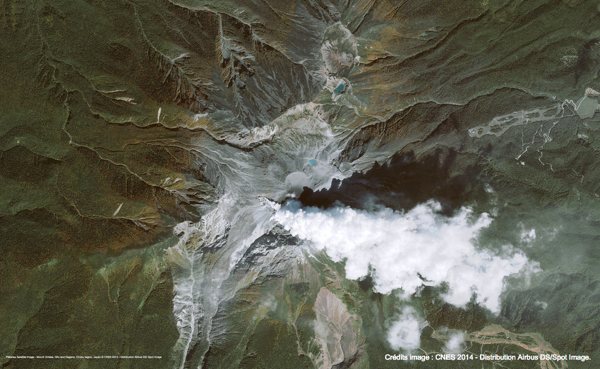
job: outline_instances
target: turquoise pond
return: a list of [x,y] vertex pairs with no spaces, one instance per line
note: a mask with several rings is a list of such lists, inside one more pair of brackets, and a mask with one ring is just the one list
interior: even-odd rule
[[346,83],[344,82],[340,82],[336,87],[334,90],[334,93],[339,94],[344,93],[346,89]]

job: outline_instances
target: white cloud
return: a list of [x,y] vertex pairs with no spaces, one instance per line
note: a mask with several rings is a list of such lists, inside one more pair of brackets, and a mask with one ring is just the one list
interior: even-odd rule
[[521,227],[520,238],[520,242],[525,245],[529,245],[535,241],[537,237],[536,230],[535,228],[527,229],[525,227],[521,222],[519,225],[520,229]]
[[464,351],[465,343],[465,333],[461,331],[455,331],[450,333],[447,341],[443,350],[448,353],[460,353]]
[[404,307],[399,317],[390,327],[388,331],[387,338],[388,342],[393,349],[399,350],[411,351],[420,348],[420,338],[422,329],[426,326],[426,322],[422,319],[412,307]]
[[[439,214],[441,208],[438,203],[432,201],[419,205],[405,213],[384,209],[372,212],[340,207],[324,210],[313,208],[300,209],[297,203],[292,203],[276,211],[273,218],[295,236],[311,242],[316,249],[323,250],[335,261],[345,261],[346,278],[357,279],[367,276],[371,269],[376,291],[386,294],[400,288],[406,293],[413,294],[422,284],[439,285],[446,281],[449,290],[443,297],[447,302],[457,306],[464,306],[475,293],[480,304],[497,313],[500,308],[500,295],[503,289],[505,277],[518,272],[537,270],[537,263],[531,263],[522,252],[508,246],[498,253],[476,247],[475,240],[481,230],[491,224],[491,219],[486,213],[474,218],[470,209],[464,207],[451,217],[445,217]],[[419,275],[428,281],[422,280]]]
[[535,301],[534,305],[539,307],[543,310],[544,310],[548,307],[548,303],[544,301]]

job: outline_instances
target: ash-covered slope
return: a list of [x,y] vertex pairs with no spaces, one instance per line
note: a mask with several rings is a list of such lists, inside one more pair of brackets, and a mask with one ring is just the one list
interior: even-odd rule
[[[1,3],[0,178],[0,237],[4,256],[0,262],[0,361],[5,368],[44,368],[52,365],[97,368],[278,368],[282,367],[367,368],[410,366],[414,363],[385,361],[384,355],[415,346],[432,353],[452,349],[474,352],[570,352],[598,357],[598,207],[598,70],[600,66],[600,11],[593,1],[197,1],[5,1]],[[434,224],[432,241],[440,228],[457,226],[489,213],[489,222],[472,231],[478,242],[465,238],[461,250],[474,250],[490,268],[519,254],[529,273],[500,280],[488,298],[502,302],[497,309],[480,295],[449,299],[457,290],[472,291],[463,258],[454,260],[445,276],[428,274],[436,268],[435,249],[454,255],[451,241],[424,247],[404,278],[388,278],[373,254],[367,276],[348,272],[353,253],[333,248],[348,229],[355,233],[359,252],[372,246],[375,253],[395,256],[389,267],[403,263],[402,252],[415,252],[373,226],[378,245],[370,245],[361,227],[337,227],[336,212],[347,205],[370,221],[374,214],[391,214],[391,225],[402,227],[415,218]],[[145,361],[59,361],[10,359],[14,355],[158,355],[163,358]],[[308,233],[273,217],[289,197],[299,198],[304,209],[282,207],[307,224]],[[324,231],[328,223],[338,230],[323,246],[309,233]],[[422,218],[410,210],[431,200],[437,201]],[[470,363],[428,363],[418,367],[468,367]],[[497,363],[513,368],[536,367],[535,361]],[[327,224],[311,224],[308,212],[321,213]],[[569,362],[569,367],[588,367],[590,363]],[[416,225],[407,235],[430,229]],[[496,275],[512,274],[507,266]],[[385,279],[393,292],[380,287]]]

